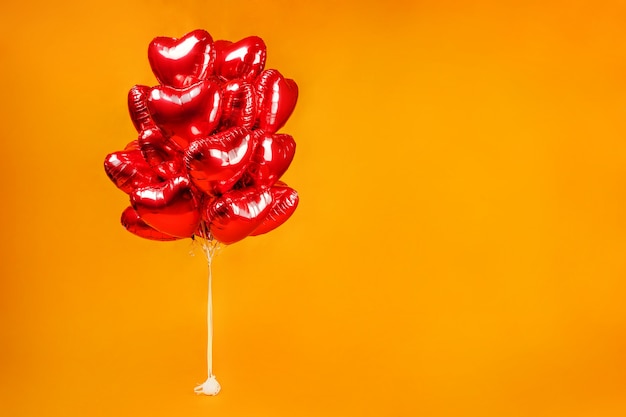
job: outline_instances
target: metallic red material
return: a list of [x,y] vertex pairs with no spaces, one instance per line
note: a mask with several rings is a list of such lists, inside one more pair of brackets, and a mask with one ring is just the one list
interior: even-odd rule
[[184,88],[179,89],[168,86],[157,86],[152,89],[147,102],[148,109],[155,123],[164,131],[167,136],[177,136],[173,140],[184,148],[193,139],[210,135],[219,124],[221,113],[221,90],[219,85],[216,81],[205,80]]
[[225,83],[222,92],[222,114],[220,126],[222,130],[234,126],[238,126],[251,129],[255,122],[257,111],[256,94],[255,89],[250,83],[239,80],[235,80]]
[[278,70],[272,69],[263,71],[255,82],[255,86],[257,94],[258,114],[258,127],[270,133],[278,131],[286,122],[294,110],[298,96],[298,87],[294,80],[284,78]]
[[131,193],[138,188],[145,187],[158,182],[158,176],[147,163],[139,150],[130,150],[126,151],[120,151],[111,153],[105,158],[104,165],[105,172],[111,180],[118,188],[127,193]]
[[266,46],[263,40],[256,36],[251,36],[234,43],[226,41],[216,41],[216,49],[215,74],[223,79],[230,80],[236,79],[251,80],[258,76],[264,70],[266,59]]
[[299,201],[298,195],[296,191],[282,183],[280,183],[270,189],[273,201],[269,212],[261,224],[249,235],[255,236],[267,233],[273,230],[281,225],[290,218],[296,209]]
[[128,207],[122,212],[121,221],[122,225],[130,232],[140,237],[147,239],[159,241],[169,241],[181,239],[181,238],[169,235],[161,232],[153,228],[144,222],[136,211],[132,207]]
[[161,130],[156,126],[152,128],[145,130],[140,133],[137,141],[141,150],[143,156],[148,163],[161,178],[172,178],[176,176],[182,175],[182,149],[175,143],[164,136]]
[[215,52],[211,35],[206,30],[195,30],[178,39],[166,37],[158,37],[152,40],[148,49],[148,57],[153,73],[161,84],[177,88],[187,87],[204,79],[213,73],[213,67],[215,59]]
[[253,188],[231,191],[225,194],[208,205],[204,215],[209,227],[212,236],[219,241],[226,244],[232,244],[245,238],[261,225],[270,211],[272,204],[272,194],[268,189]]
[[131,120],[133,124],[138,132],[154,127],[154,123],[150,114],[147,108],[147,101],[151,88],[144,85],[136,85],[131,88],[128,94],[128,107]]
[[194,184],[201,190],[212,195],[220,195],[231,189],[238,180],[242,177],[254,151],[254,145],[251,140],[251,135],[249,130],[240,127],[236,127],[206,138],[197,140],[191,143],[184,156],[184,161],[190,177]]
[[125,151],[136,150],[140,150],[140,148],[138,140],[134,140],[130,142],[129,142],[124,149]]
[[180,176],[156,185],[139,189],[131,194],[131,204],[142,220],[153,228],[163,233],[182,238],[191,237],[198,226],[201,219],[197,198],[193,192],[188,179],[184,176]]
[[257,130],[257,144],[251,162],[248,167],[244,179],[244,183],[248,185],[263,186],[271,186],[275,184],[285,172],[291,163],[295,154],[296,144],[292,137],[287,134],[272,134]]

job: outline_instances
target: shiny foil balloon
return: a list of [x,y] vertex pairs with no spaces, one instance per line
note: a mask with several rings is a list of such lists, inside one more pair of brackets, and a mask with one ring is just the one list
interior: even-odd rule
[[180,237],[175,237],[159,231],[153,228],[143,221],[137,212],[132,207],[128,207],[122,212],[121,221],[122,225],[130,232],[140,237],[147,239],[159,241],[169,241],[181,239]]
[[246,80],[251,80],[257,77],[264,69],[266,60],[266,46],[262,39],[256,36],[251,36],[234,43],[226,41],[216,41],[216,51],[215,72],[217,76],[227,80],[239,79]]
[[162,178],[171,178],[182,174],[182,148],[171,140],[165,137],[161,129],[155,126],[140,133],[137,142],[144,158],[157,174]]
[[159,178],[142,156],[141,151],[137,150],[129,150],[127,151],[113,152],[106,157],[104,164],[105,171],[110,179],[114,182],[117,187],[126,193],[130,193],[138,188],[148,186],[157,182]]
[[185,88],[175,88],[168,86],[158,86],[153,88],[147,101],[147,107],[155,123],[168,135],[177,137],[173,141],[185,148],[192,139],[210,135],[219,124],[221,113],[221,87],[214,81],[204,80]]
[[128,108],[131,120],[133,124],[138,132],[154,127],[154,123],[147,107],[147,101],[151,88],[143,85],[136,85],[128,92]]
[[255,138],[257,142],[251,162],[248,166],[245,178],[245,183],[249,185],[266,186],[271,186],[275,184],[285,172],[288,168],[292,161],[295,153],[296,146],[295,142],[291,136],[286,134],[271,134],[258,130],[255,132],[261,132]]
[[211,35],[204,30],[195,30],[178,39],[166,37],[157,37],[150,44],[148,50],[148,58],[154,74],[161,84],[177,88],[183,88],[205,79],[212,73],[215,59],[215,52]]
[[243,175],[253,153],[254,145],[251,141],[251,132],[244,128],[236,127],[209,137],[192,142],[185,153],[184,160],[190,177],[195,185],[201,190],[210,195],[220,195],[232,188]]
[[273,69],[269,69],[260,74],[255,83],[257,95],[258,113],[258,127],[270,133],[274,133],[284,125],[294,110],[298,96],[298,88],[296,83],[290,79],[285,79],[279,71]]
[[254,125],[257,113],[257,100],[254,85],[240,80],[228,81],[223,85],[221,127],[223,129],[236,126],[252,129]]
[[294,110],[298,97],[298,87],[294,81],[284,77],[277,69],[265,69],[267,50],[264,41],[255,35],[234,42],[223,40],[214,41],[208,31],[197,29],[179,38],[157,37],[148,45],[148,61],[159,85],[134,85],[128,93],[127,102],[130,119],[137,132],[137,138],[129,142],[123,150],[109,154],[104,161],[105,172],[114,184],[129,196],[131,206],[123,211],[121,222],[129,232],[146,239],[161,241],[180,239],[197,235],[229,244],[251,236],[267,233],[284,223],[293,213],[298,204],[298,193],[280,181],[294,158],[296,144],[292,136],[277,132],[284,126]]
[[140,150],[140,146],[138,140],[134,140],[130,142],[129,142],[124,149],[124,151],[136,150]]
[[288,220],[294,212],[297,207],[299,200],[297,192],[285,184],[280,183],[270,189],[270,192],[272,196],[272,203],[269,211],[261,223],[251,234],[251,236],[255,236],[267,233],[278,227]]
[[138,189],[133,192],[130,197],[132,207],[138,214],[142,220],[156,230],[169,235],[182,238],[191,237],[198,227],[201,217],[198,206],[198,199],[191,188],[189,180],[185,177],[181,176],[156,185]]
[[256,229],[261,226],[271,209],[273,201],[271,191],[258,188],[250,188],[248,189],[232,191],[213,201],[208,206],[205,213],[205,218],[209,225],[210,232],[214,238],[223,243],[228,244],[234,243],[243,239],[249,235]]

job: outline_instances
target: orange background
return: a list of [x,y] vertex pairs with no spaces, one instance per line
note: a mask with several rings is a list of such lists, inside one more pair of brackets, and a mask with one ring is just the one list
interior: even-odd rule
[[[27,0],[3,5],[0,19],[2,152],[1,157],[0,414],[10,416],[528,416],[626,416],[626,5],[620,1],[285,1],[67,1],[62,4]],[[272,234],[246,240],[223,250],[214,263],[215,372],[224,390],[215,398],[194,396],[192,388],[204,379],[206,267],[201,255],[190,256],[191,242],[159,243],[133,237],[117,223],[127,198],[105,178],[102,159],[136,137],[126,109],[126,92],[136,83],[155,85],[147,59],[147,44],[156,35],[179,36],[196,28],[206,28],[215,38],[236,40],[255,33],[268,44],[268,64],[298,82],[301,92],[298,107],[284,130],[295,137],[299,149],[285,180],[301,193],[301,205],[291,220]]]

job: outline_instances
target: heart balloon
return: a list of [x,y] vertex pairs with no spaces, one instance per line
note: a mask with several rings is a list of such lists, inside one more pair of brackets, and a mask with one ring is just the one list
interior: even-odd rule
[[257,94],[258,114],[258,127],[270,133],[274,133],[284,125],[294,110],[298,96],[298,88],[296,83],[290,79],[285,79],[279,71],[273,69],[269,69],[262,72],[256,81],[255,86]]
[[215,74],[224,79],[231,80],[236,79],[251,80],[258,76],[264,69],[266,58],[266,46],[262,39],[256,36],[251,36],[234,43],[222,41],[217,41],[217,50],[215,64]]
[[222,107],[221,128],[226,129],[234,126],[238,126],[250,129],[254,126],[257,111],[256,104],[256,96],[254,87],[249,83],[239,80],[234,80],[224,84],[222,92]]
[[231,191],[212,201],[207,207],[205,213],[205,219],[209,224],[209,228],[211,233],[214,238],[223,243],[228,244],[234,243],[246,237],[262,224],[270,210],[272,203],[272,196],[270,191],[257,188],[247,188],[247,189]]
[[153,228],[163,233],[182,238],[191,237],[199,225],[201,218],[198,208],[198,202],[193,192],[188,179],[184,175],[166,181],[162,183],[137,190],[131,194],[131,204],[142,220]]
[[218,61],[218,57],[220,61],[224,61],[221,57],[222,52],[228,47],[233,44],[233,42],[228,40],[215,40],[213,44],[214,48],[216,52],[216,61]]
[[133,140],[126,145],[124,149],[125,151],[136,150],[140,150],[140,148],[138,140]]
[[155,86],[135,85],[130,89],[127,99],[129,115],[139,136],[122,151],[109,154],[104,161],[104,168],[110,179],[130,197],[131,206],[122,213],[122,223],[132,234],[152,240],[172,240],[196,236],[231,244],[248,236],[267,233],[280,225],[290,217],[298,205],[298,193],[280,181],[294,158],[296,145],[291,135],[277,133],[285,124],[294,110],[298,97],[298,85],[274,69],[265,70],[266,46],[261,38],[253,35],[233,43],[226,40],[214,41],[207,31],[198,29],[179,38],[159,37],[153,39],[148,48],[149,63],[159,83]]
[[257,140],[257,144],[251,162],[248,167],[245,175],[244,182],[249,185],[266,186],[271,186],[276,183],[288,168],[292,161],[295,153],[296,144],[291,135],[283,134],[273,134],[262,132]]
[[150,44],[148,50],[148,57],[153,73],[162,85],[180,88],[189,86],[205,78],[212,73],[215,56],[212,39],[209,33],[204,30],[195,30],[178,39],[166,37],[156,37]]
[[221,112],[221,91],[217,82],[205,80],[185,88],[179,89],[166,86],[159,86],[152,89],[146,105],[156,124],[163,129],[168,136],[177,136],[173,140],[185,149],[191,139],[210,135],[218,125]]
[[199,139],[191,143],[184,156],[184,161],[190,177],[195,185],[201,190],[212,195],[219,195],[230,189],[243,175],[253,153],[254,149],[250,132],[246,128],[235,127],[203,139]]
[[137,141],[141,150],[143,156],[148,163],[161,178],[171,178],[181,175],[182,166],[182,149],[177,145],[165,137],[160,128],[156,127],[145,130],[140,133]]
[[128,107],[131,120],[133,124],[138,132],[154,127],[154,123],[147,108],[147,101],[151,88],[143,85],[136,85],[131,88],[128,94]]
[[151,227],[143,221],[137,212],[132,207],[128,207],[122,212],[121,221],[122,225],[130,232],[140,237],[152,240],[161,241],[170,241],[180,239],[180,238],[163,233]]
[[140,150],[123,151],[113,152],[106,157],[104,163],[104,168],[107,175],[118,188],[127,193],[131,193],[138,188],[145,187],[158,182],[158,177],[143,157]]
[[249,235],[255,236],[267,233],[278,227],[288,220],[296,209],[299,201],[298,193],[293,189],[287,186],[283,183],[279,183],[270,189],[273,201],[268,214],[263,220],[263,222]]
[[155,126],[155,127],[141,131],[138,137],[137,141],[144,157],[148,163],[150,165],[154,167],[161,163],[165,158],[164,151],[163,149],[167,139],[159,128]]

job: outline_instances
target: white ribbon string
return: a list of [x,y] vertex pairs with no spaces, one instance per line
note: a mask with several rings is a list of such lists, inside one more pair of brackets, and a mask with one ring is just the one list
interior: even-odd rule
[[219,248],[219,242],[211,238],[208,232],[206,225],[202,223],[203,233],[207,238],[201,240],[202,248],[207,258],[208,270],[208,290],[207,313],[207,380],[202,384],[195,387],[194,391],[198,394],[202,394],[212,396],[216,395],[220,392],[221,387],[212,372],[213,353],[212,349],[213,343],[213,323],[212,300],[212,263],[213,257]]

